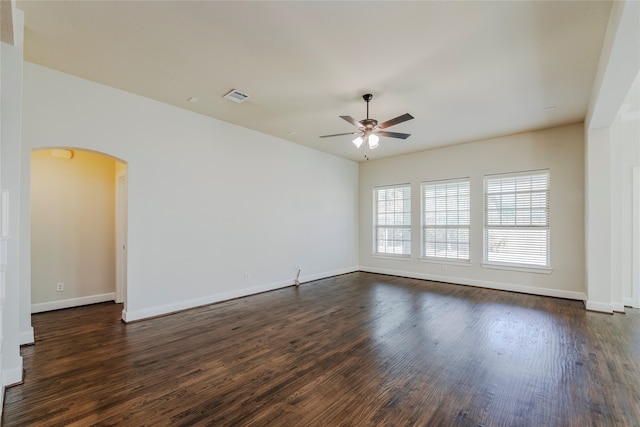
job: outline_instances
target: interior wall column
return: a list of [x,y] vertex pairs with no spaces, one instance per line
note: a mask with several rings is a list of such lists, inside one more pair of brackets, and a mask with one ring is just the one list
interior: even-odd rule
[[13,26],[14,32],[13,45],[1,42],[1,90],[2,94],[0,111],[1,121],[0,170],[2,190],[7,192],[8,210],[8,228],[3,242],[7,248],[2,261],[5,272],[5,284],[2,317],[3,338],[1,372],[3,386],[20,382],[22,378],[22,358],[20,354],[21,335],[19,326],[20,312],[20,264],[19,260],[20,238],[20,154],[21,146],[23,47],[24,12],[13,7]]
[[612,313],[613,309],[611,302],[611,222],[612,218],[611,209],[611,195],[610,191],[611,179],[611,168],[610,131],[608,127],[586,131],[585,169],[586,203],[585,209],[586,267],[586,284],[587,294],[586,309],[591,310]]

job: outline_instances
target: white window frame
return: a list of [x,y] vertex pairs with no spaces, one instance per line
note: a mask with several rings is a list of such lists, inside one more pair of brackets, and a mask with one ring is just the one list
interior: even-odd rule
[[[432,261],[452,263],[470,263],[471,242],[470,227],[471,206],[470,193],[471,184],[469,177],[421,182],[421,251],[422,261]],[[428,249],[431,244],[445,243],[448,247],[449,237],[449,230],[457,230],[457,235],[463,229],[466,233],[466,241],[457,237],[450,244],[456,246],[456,251],[458,255],[461,244],[467,246],[466,258],[459,255],[452,256],[447,253],[440,257],[437,253],[429,253]],[[433,203],[426,194],[429,188],[436,192],[447,192],[454,184],[456,188],[456,194],[451,198],[449,193],[444,195],[444,206],[438,203],[438,199],[443,199],[434,193]],[[444,231],[446,235],[444,242],[427,240],[427,233],[432,230],[436,233]],[[461,191],[466,186],[466,199],[460,203]],[[460,184],[465,184],[461,189]],[[455,202],[455,207],[451,204]]]
[[[382,257],[407,258],[411,258],[411,249],[412,243],[411,239],[412,229],[412,205],[411,201],[412,195],[410,184],[397,184],[399,185],[382,186],[373,188],[373,256]],[[401,212],[385,210],[384,214],[387,215],[393,214],[402,216],[402,224],[379,224],[380,215],[378,201],[378,195],[380,191],[397,190],[399,189],[405,191],[408,196],[401,200],[408,200],[408,206],[403,206]],[[380,229],[395,230],[392,232],[403,234],[403,237],[407,236],[408,240],[404,239],[396,240],[402,242],[408,242],[408,253],[394,251],[381,251],[378,240],[379,233]],[[402,252],[407,247],[407,243],[400,244]],[[388,217],[384,222],[390,222]],[[393,239],[389,241],[397,241]]]
[[[549,207],[551,182],[549,169],[529,171],[484,176],[484,199],[483,208],[484,216],[483,239],[483,268],[511,269],[539,273],[551,273],[551,254],[550,247],[551,233]],[[509,261],[504,260],[510,257],[516,259],[527,255],[527,253],[503,252],[511,256],[505,255],[501,261],[499,255],[492,260],[490,254],[497,252],[489,251],[490,235],[492,231],[506,233],[521,232],[530,236],[524,237],[520,242],[512,241],[515,247],[519,242],[523,248],[526,243],[534,244],[544,236],[543,245],[539,245],[538,250],[544,249],[544,263],[537,262]],[[526,189],[507,186],[504,190],[489,192],[489,185],[494,186],[498,181],[502,181],[501,185],[506,185],[510,180],[526,178],[546,176],[546,188]],[[490,198],[500,197],[500,203],[498,209],[490,209]],[[502,207],[506,203],[510,203],[513,199],[513,205],[509,204],[509,210]],[[531,256],[536,251],[533,247]],[[537,197],[537,201],[533,201],[533,197]]]

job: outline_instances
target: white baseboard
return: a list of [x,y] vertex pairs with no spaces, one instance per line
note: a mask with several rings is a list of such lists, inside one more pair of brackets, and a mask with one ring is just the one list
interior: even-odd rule
[[35,341],[34,336],[34,332],[33,327],[29,327],[27,331],[21,331],[19,335],[19,343],[20,345],[24,345],[33,344]]
[[613,314],[614,310],[614,306],[613,305],[609,303],[605,303],[590,301],[586,301],[586,309],[590,311],[594,311]]
[[361,266],[360,271],[383,274],[426,280],[428,280],[479,287],[500,290],[516,292],[537,295],[585,301],[587,296],[582,292],[579,292],[519,285],[509,283],[495,282],[446,276],[402,271],[372,267],[367,267]]
[[634,303],[633,298],[623,298],[622,300],[623,305],[626,307],[640,308],[640,306],[638,307],[634,306]]
[[357,266],[348,268],[330,271],[322,273],[313,274],[307,275],[302,275],[299,279],[300,283],[304,283],[340,275],[356,272],[360,270]]
[[31,305],[31,313],[36,313],[61,309],[75,307],[92,304],[110,301],[115,301],[115,293],[104,293],[106,294],[101,294],[82,297],[68,299],[34,304]]
[[[274,290],[294,285],[294,276],[293,278],[277,282],[215,294],[189,300],[181,301],[169,304],[136,310],[122,311],[122,319],[125,323],[168,314],[188,309],[212,304],[237,298]],[[343,274],[358,271],[358,267],[353,267],[321,273],[304,275],[299,278],[300,282],[303,283]]]
[[613,303],[611,304],[614,312],[617,312],[624,313],[625,309],[625,304],[623,303]]
[[130,322],[177,312],[188,309],[211,304],[236,298],[278,289],[293,285],[293,280],[285,281],[249,288],[215,294],[193,299],[175,302],[174,303],[135,310],[123,310],[122,319],[125,322]]
[[16,368],[3,370],[2,373],[3,385],[4,387],[12,385],[21,383],[23,379],[22,374],[23,376],[22,359],[20,359],[20,366]]

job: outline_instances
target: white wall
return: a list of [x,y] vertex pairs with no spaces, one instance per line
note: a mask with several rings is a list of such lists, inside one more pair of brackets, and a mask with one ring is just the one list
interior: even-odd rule
[[[24,63],[23,142],[25,150],[54,146],[77,147],[109,154],[128,163],[128,283],[124,317],[131,320],[291,284],[294,278],[294,267],[301,266],[303,281],[357,269],[357,220],[358,164],[276,138],[29,63]],[[23,197],[29,197],[28,175],[30,171],[29,157],[22,155]]]
[[[53,157],[51,149],[32,151],[31,162],[31,291],[32,313],[78,305],[84,302],[96,302],[96,298],[103,300],[115,300],[115,182],[116,160],[104,155],[81,150],[74,150],[72,159]],[[58,292],[55,285],[60,282],[64,283],[64,291]]]
[[[362,163],[360,170],[360,264],[367,271],[386,272],[420,278],[579,299],[584,299],[584,218],[583,181],[584,137],[582,124],[561,127],[435,149],[409,155]],[[551,258],[552,274],[546,274],[483,268],[483,175],[533,170],[549,169],[551,186],[550,197]],[[471,266],[461,266],[450,262],[443,272],[442,263],[420,262],[420,184],[424,181],[447,179],[469,177],[471,181]],[[372,191],[375,186],[410,183],[412,187],[412,257],[410,261],[373,257],[373,220]]]

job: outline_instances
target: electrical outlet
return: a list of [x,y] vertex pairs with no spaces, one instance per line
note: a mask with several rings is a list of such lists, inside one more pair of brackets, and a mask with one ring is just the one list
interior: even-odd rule
[[65,291],[64,290],[64,283],[62,282],[58,282],[60,283],[57,283],[56,287],[56,291],[59,292]]
[[301,266],[298,266],[294,267],[294,272],[297,272],[301,270]]
[[448,265],[444,264],[442,266],[442,271],[447,271],[447,266]]
[[250,273],[246,272],[244,274],[244,280],[246,280],[244,281],[249,280],[249,274]]

